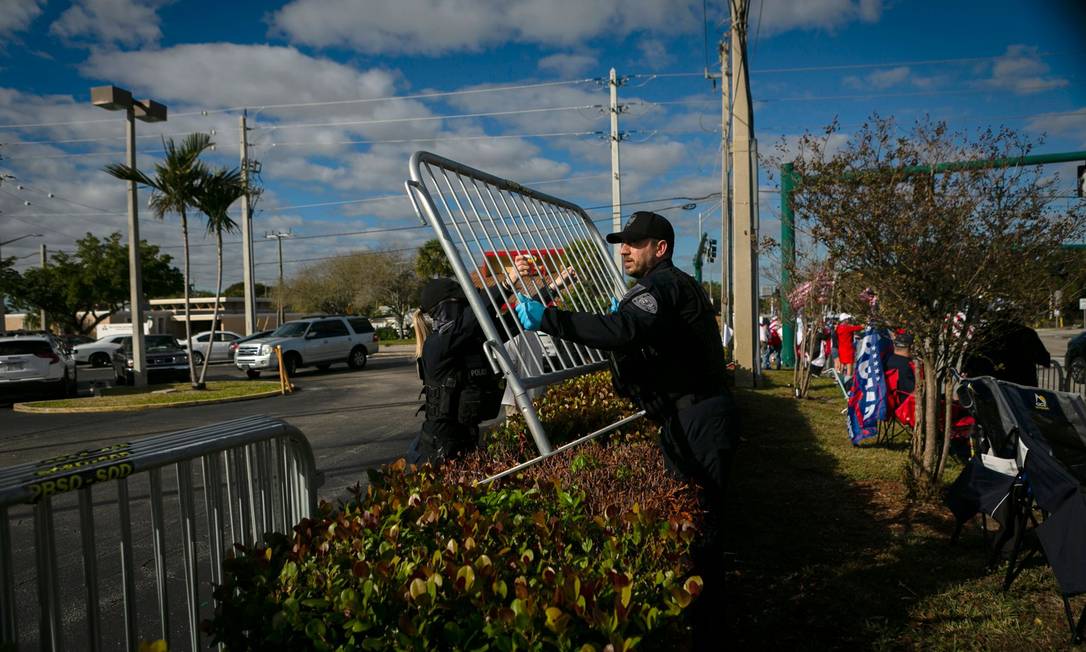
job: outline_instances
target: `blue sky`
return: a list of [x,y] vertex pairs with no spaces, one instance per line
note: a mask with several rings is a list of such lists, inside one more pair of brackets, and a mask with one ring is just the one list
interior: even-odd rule
[[[238,107],[250,107],[252,155],[261,162],[266,193],[253,230],[291,229],[301,238],[285,243],[288,274],[322,257],[363,249],[398,250],[415,246],[431,234],[422,229],[319,236],[418,224],[401,190],[411,151],[427,149],[593,208],[610,203],[606,105],[608,68],[629,79],[618,93],[628,110],[621,116],[623,200],[641,207],[674,207],[677,196],[699,197],[719,191],[719,91],[700,75],[707,62],[716,70],[716,44],[727,21],[724,2],[689,0],[296,0],[258,3],[193,0],[18,0],[0,15],[0,172],[16,176],[0,185],[0,242],[33,231],[46,236],[6,246],[2,254],[21,256],[20,269],[35,263],[38,243],[65,250],[82,234],[124,230],[124,187],[100,171],[123,150],[122,117],[89,106],[89,87],[110,82],[168,104],[171,116],[163,125],[138,124],[140,167],[150,165],[160,146],[158,135],[215,130],[214,163],[238,164]],[[750,65],[759,147],[763,155],[837,118],[845,135],[873,111],[909,122],[926,113],[962,130],[1004,125],[1045,141],[1042,152],[1086,149],[1086,14],[1079,2],[892,2],[880,0],[768,0],[752,5]],[[666,210],[679,229],[678,257],[685,267],[693,253],[698,212],[714,210],[711,198],[692,211]],[[762,170],[761,230],[779,238],[775,180]],[[179,255],[180,231],[172,218],[162,225],[145,214],[143,236]],[[200,288],[213,287],[213,248],[194,248],[194,278]],[[257,280],[273,282],[275,244],[257,241]],[[763,288],[777,275],[774,255],[763,258]],[[227,260],[226,284],[240,279],[240,255]],[[1053,167],[1070,193],[1075,164]],[[403,99],[432,92],[455,92],[441,97]],[[705,227],[719,231],[719,209]],[[461,93],[489,86],[494,92]]]

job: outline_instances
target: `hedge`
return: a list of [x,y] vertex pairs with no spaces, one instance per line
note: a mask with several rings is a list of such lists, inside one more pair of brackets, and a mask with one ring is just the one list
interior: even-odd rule
[[[532,455],[522,421],[514,418],[491,433],[486,450],[441,468],[413,468],[402,461],[370,473],[369,487],[338,507],[323,502],[317,515],[295,526],[293,538],[270,534],[261,546],[239,547],[225,565],[225,583],[216,589],[217,610],[205,628],[229,649],[531,650],[676,649],[687,641],[684,611],[701,590],[701,578],[691,575],[688,549],[695,532],[692,490],[667,475],[654,442],[655,429],[645,422],[616,434],[605,444],[589,444],[549,460],[512,479],[480,487],[473,481]],[[629,414],[633,407],[614,396],[604,373],[555,386],[539,404],[539,414],[558,437],[572,438]]]

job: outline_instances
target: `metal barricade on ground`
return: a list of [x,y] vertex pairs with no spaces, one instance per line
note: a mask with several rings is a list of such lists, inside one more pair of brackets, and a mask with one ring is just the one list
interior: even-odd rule
[[166,640],[172,649],[202,649],[199,622],[212,611],[211,583],[221,583],[223,557],[234,542],[251,544],[270,531],[286,533],[316,508],[316,489],[320,482],[309,443],[301,432],[285,422],[266,417],[253,417],[82,451],[0,470],[0,644],[56,650],[137,648],[140,641]]
[[[538,276],[518,279],[514,284],[517,292],[532,295],[567,268],[573,268],[578,282],[558,289],[554,300],[568,309],[602,314],[609,310],[612,301],[626,293],[623,278],[609,253],[608,246],[587,214],[580,206],[427,152],[415,152],[410,161],[410,180],[406,182],[406,191],[420,219],[431,224],[461,286],[467,290],[504,281],[516,255],[531,256],[539,270]],[[489,295],[466,290],[466,296],[487,337],[487,348],[496,371],[503,373],[542,457],[554,452],[534,409],[527,390],[607,367],[607,355],[598,350],[554,338],[552,348],[548,337],[524,331],[515,319],[512,324],[489,318],[501,308]]]
[[1053,391],[1073,391],[1067,388],[1069,379],[1065,373],[1061,364],[1053,359],[1048,367],[1037,365],[1036,368],[1038,379],[1038,387]]

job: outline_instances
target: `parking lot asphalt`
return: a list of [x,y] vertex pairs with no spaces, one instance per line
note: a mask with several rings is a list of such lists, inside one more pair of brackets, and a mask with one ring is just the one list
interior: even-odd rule
[[[390,347],[371,357],[365,369],[356,372],[339,363],[326,371],[300,369],[294,380],[300,391],[290,395],[242,402],[126,413],[72,414],[41,415],[12,412],[10,403],[0,407],[0,467],[39,460],[62,454],[133,440],[155,433],[172,431],[254,415],[267,415],[285,420],[300,429],[310,441],[319,470],[325,473],[325,483],[318,492],[322,497],[333,499],[345,495],[346,489],[364,477],[366,469],[403,457],[423,418],[415,415],[420,387],[410,347]],[[92,382],[111,382],[111,370],[79,367],[81,393],[86,395]],[[228,363],[209,367],[209,379],[244,379],[244,374]]]

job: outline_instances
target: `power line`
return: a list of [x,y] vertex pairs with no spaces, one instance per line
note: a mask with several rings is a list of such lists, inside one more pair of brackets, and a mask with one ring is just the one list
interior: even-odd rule
[[[988,61],[1004,58],[1005,54],[988,56],[915,60],[893,62],[844,64],[813,66],[788,67],[751,69],[750,73],[759,74],[826,71],[837,70],[863,69],[919,65],[931,65],[953,63],[966,63]],[[697,72],[647,73],[636,73],[629,76],[632,78],[704,77],[704,71]],[[1038,56],[1050,56],[1058,54],[1053,52],[1041,52]]]
[[[385,253],[400,253],[410,251],[414,251],[418,249],[417,245],[416,247],[412,247],[395,249],[375,250],[364,250],[352,252],[347,252],[336,255],[308,258],[289,260],[283,260],[283,264],[326,260],[355,255],[373,255]],[[263,261],[254,263],[254,265],[262,265],[277,264],[277,261]]]
[[[570,137],[590,135],[602,135],[602,131],[580,131],[572,132],[525,133],[492,135],[488,134],[458,137],[444,137],[440,136],[427,138],[363,140],[352,140],[325,142],[315,141],[300,141],[274,142],[267,144],[268,148],[309,146],[318,147],[352,144],[397,144],[417,142],[437,142],[487,140],[498,140],[520,138],[545,138]],[[8,157],[3,160],[14,161],[109,156],[122,156],[126,152],[118,150],[114,151],[86,152],[47,155],[37,155]],[[137,154],[161,154],[164,149],[140,150]]]
[[[10,147],[15,146],[58,144],[67,144],[110,141],[121,141],[126,140],[124,136],[111,136],[107,137],[81,138],[52,140],[19,141],[0,143],[0,146]],[[160,138],[182,136],[187,136],[192,134],[202,132],[184,131],[186,132],[174,132],[170,133],[137,135],[136,139]],[[211,130],[211,135],[216,135],[215,130]]]
[[[55,155],[39,155],[8,157],[2,160],[9,161],[18,161],[33,160],[54,159],[75,158],[105,156],[123,156],[127,152],[118,150],[118,151],[85,152],[75,153],[70,153]],[[160,149],[152,150],[140,150],[135,153],[139,154],[161,154],[166,150]]]
[[325,142],[313,141],[272,142],[267,147],[316,146],[329,146],[351,144],[380,144],[403,143],[460,141],[509,139],[522,138],[567,137],[589,135],[602,135],[603,131],[579,131],[575,132],[560,132],[469,136],[457,137],[441,137],[376,140],[352,140]]
[[[455,91],[438,91],[418,94],[354,99],[266,105],[251,105],[214,109],[205,109],[170,114],[170,118],[200,116],[245,110],[250,108],[259,110],[352,104],[411,99],[420,99],[508,91],[551,86],[570,85],[600,81],[596,78],[583,78],[585,79],[566,80],[459,90]],[[107,118],[81,120],[0,125],[0,129],[32,128],[114,122],[115,120]]]
[[602,105],[577,105],[573,106],[547,107],[463,114],[395,118],[337,122],[281,124],[251,127],[255,130],[272,130],[294,128],[308,128],[334,126],[345,126],[410,122],[485,117],[525,114],[547,112],[577,110],[592,108],[602,109]]
[[204,115],[248,109],[258,110],[356,104],[398,100],[423,99],[517,90],[564,85],[572,85],[591,82],[598,82],[600,78],[583,78],[585,79],[544,82],[462,90],[456,91],[439,91],[417,94],[343,100],[335,100],[298,103],[252,106],[242,106],[213,110],[208,110],[177,114],[177,116],[194,115]]

